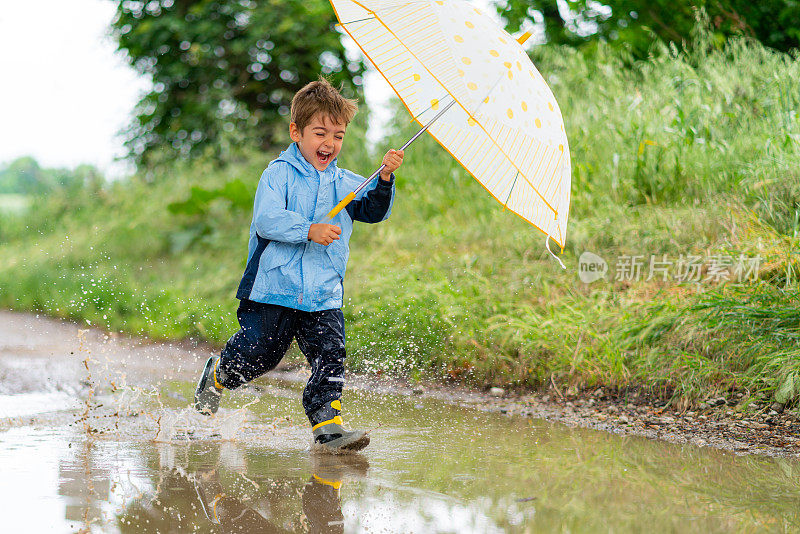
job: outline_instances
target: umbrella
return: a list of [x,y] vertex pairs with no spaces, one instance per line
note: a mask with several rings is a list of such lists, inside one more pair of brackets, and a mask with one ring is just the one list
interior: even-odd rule
[[[501,204],[543,232],[548,250],[550,237],[564,250],[570,195],[570,165],[569,150],[559,107],[550,89],[522,47],[529,33],[515,39],[479,9],[462,0],[330,0],[342,27],[394,90],[416,122],[424,127],[401,148],[406,148],[426,130]],[[381,167],[328,214],[332,217],[380,172]]]

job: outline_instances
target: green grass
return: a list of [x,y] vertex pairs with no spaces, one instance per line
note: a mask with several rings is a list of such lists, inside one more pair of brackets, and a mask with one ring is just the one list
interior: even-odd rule
[[[564,115],[573,158],[572,208],[562,271],[545,251],[543,235],[500,206],[430,138],[423,138],[412,147],[399,174],[393,218],[379,225],[356,226],[344,294],[349,364],[353,369],[421,378],[465,381],[472,384],[529,388],[551,383],[581,386],[644,387],[667,398],[688,402],[733,390],[750,392],[748,399],[795,400],[800,392],[797,343],[800,195],[797,109],[800,97],[798,60],[743,40],[732,40],[725,49],[697,45],[691,53],[657,49],[652,59],[629,70],[625,59],[600,46],[590,54],[543,46],[534,58],[551,85]],[[110,184],[98,193],[37,200],[24,220],[11,221],[0,234],[0,306],[38,310],[112,329],[167,339],[193,337],[221,343],[236,330],[234,293],[244,266],[250,213],[233,197],[191,204],[190,187],[217,190],[236,179],[253,191],[262,169],[275,154],[250,154],[223,165],[208,160],[147,169],[129,182]],[[613,280],[616,259],[631,255],[762,256],[757,279],[740,286],[733,283]],[[349,130],[339,164],[366,175],[381,159],[364,149],[362,121]],[[608,260],[611,278],[584,285],[577,277],[577,259],[586,250]],[[382,146],[398,146],[415,129],[407,116],[398,112],[396,128]],[[184,212],[172,213],[166,206],[183,201]]]

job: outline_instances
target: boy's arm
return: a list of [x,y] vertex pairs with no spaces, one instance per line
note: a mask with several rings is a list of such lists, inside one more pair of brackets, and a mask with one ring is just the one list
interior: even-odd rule
[[388,218],[390,214],[393,201],[394,185],[395,178],[393,173],[402,163],[404,154],[403,150],[389,150],[384,157],[382,170],[375,186],[370,190],[347,205],[347,210],[352,220],[370,223],[380,222]]
[[287,201],[287,182],[286,173],[282,164],[273,164],[265,170],[259,182],[255,197],[253,218],[257,233],[261,237],[269,240],[293,243],[305,243],[308,239],[311,222],[298,213],[286,209]]
[[394,183],[395,176],[392,174],[389,181],[378,179],[374,187],[361,195],[347,205],[346,209],[352,220],[368,223],[374,223],[382,221],[388,218],[391,212],[391,207],[393,203]]

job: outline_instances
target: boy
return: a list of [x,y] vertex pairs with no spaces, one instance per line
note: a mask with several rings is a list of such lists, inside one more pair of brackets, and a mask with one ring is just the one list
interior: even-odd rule
[[384,169],[372,187],[358,196],[328,224],[316,224],[342,199],[356,188],[364,178],[336,166],[336,158],[341,148],[347,126],[357,110],[355,102],[345,98],[323,78],[306,85],[292,98],[290,136],[293,142],[263,173],[257,189],[250,233],[248,260],[236,297],[241,301],[237,312],[240,328],[227,342],[220,355],[211,357],[206,364],[195,394],[195,408],[202,413],[216,413],[223,388],[233,389],[274,368],[285,354],[294,338],[310,364],[312,373],[303,393],[303,405],[312,427],[314,442],[331,451],[360,450],[370,442],[365,431],[350,431],[343,428],[340,398],[344,380],[345,338],[342,310],[343,285],[353,221],[375,223],[389,218],[394,194],[394,171],[402,164],[403,152],[390,150],[383,159]]

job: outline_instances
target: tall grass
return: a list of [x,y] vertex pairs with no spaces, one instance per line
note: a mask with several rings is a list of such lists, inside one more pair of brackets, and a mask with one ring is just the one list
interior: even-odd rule
[[[396,202],[390,222],[356,228],[344,292],[350,367],[362,370],[517,387],[534,387],[544,384],[644,386],[665,395],[693,399],[732,389],[789,400],[798,396],[796,349],[798,202],[798,60],[745,40],[733,40],[718,50],[701,37],[692,50],[658,49],[650,60],[635,65],[601,45],[587,54],[556,47],[537,48],[534,59],[552,87],[564,115],[573,158],[572,214],[564,258],[570,269],[564,272],[548,257],[541,234],[501,207],[429,137],[415,143],[398,175]],[[253,190],[262,169],[275,154],[253,154],[223,166],[207,161],[149,169],[129,182],[114,184],[94,196],[64,201],[53,197],[34,207],[26,225],[0,237],[0,305],[91,321],[107,328],[165,338],[193,336],[221,344],[236,329],[234,292],[244,266],[250,213],[222,197],[212,201],[196,214],[169,212],[167,205],[188,200],[192,186],[215,190],[237,178]],[[614,281],[614,259],[622,255],[720,254],[763,255],[758,280],[735,288],[732,284]],[[376,153],[367,151],[361,120],[348,133],[339,165],[367,174],[379,163],[381,150],[398,145],[415,130],[408,116],[398,113],[391,133]],[[588,249],[609,260],[609,278],[589,285],[577,280],[576,258]]]
[[576,199],[574,207],[579,211],[609,201],[620,204],[676,202],[694,205],[721,193],[757,198],[780,198],[768,193],[774,188],[794,190],[796,198],[798,178],[798,143],[800,139],[797,111],[800,106],[800,64],[795,57],[776,52],[746,39],[734,39],[718,50],[702,31],[690,51],[663,48],[655,50],[653,58],[627,70],[628,57],[614,55],[608,48],[599,46],[593,54],[582,54],[568,49],[541,47],[534,57],[550,84],[564,113],[573,158]]

